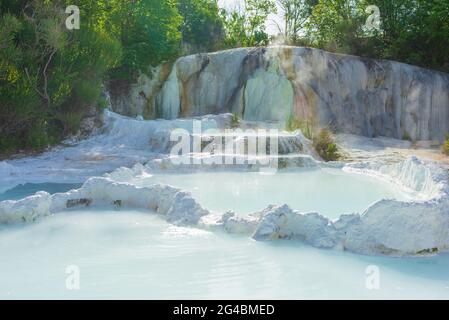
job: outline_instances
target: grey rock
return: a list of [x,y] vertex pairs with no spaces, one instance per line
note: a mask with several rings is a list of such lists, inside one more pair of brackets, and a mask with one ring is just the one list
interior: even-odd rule
[[243,120],[284,121],[291,116],[312,121],[319,126],[330,126],[337,131],[371,137],[382,136],[401,139],[408,135],[414,140],[442,140],[445,134],[449,132],[449,75],[393,61],[375,60],[346,55],[334,54],[312,48],[279,46],[266,48],[244,48],[206,54],[199,54],[180,58],[175,63],[168,77],[162,85],[154,86],[147,104],[152,111],[152,117],[169,119],[231,112],[238,114]]

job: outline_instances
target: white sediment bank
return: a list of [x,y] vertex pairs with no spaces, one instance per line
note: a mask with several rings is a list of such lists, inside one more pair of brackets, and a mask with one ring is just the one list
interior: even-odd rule
[[362,167],[370,173],[392,180],[403,187],[413,188],[416,193],[418,199],[427,199],[406,202],[394,200],[380,200],[361,214],[343,215],[337,220],[332,221],[322,216],[318,213],[302,213],[293,210],[286,205],[269,207],[262,212],[254,214],[247,219],[230,214],[225,215],[221,222],[228,232],[247,233],[257,240],[296,239],[320,248],[333,248],[371,255],[424,255],[449,250],[449,198],[447,173],[441,168],[434,164],[425,164],[416,158],[412,157],[401,163],[370,168],[370,164],[349,165],[345,167],[354,171],[354,167]]
[[146,209],[164,216],[168,222],[179,224],[196,224],[201,216],[208,214],[206,210],[202,209],[188,193],[169,186],[156,185],[146,188],[140,188],[130,184],[115,182],[107,178],[91,178],[79,189],[70,191],[66,193],[60,193],[52,195],[45,192],[40,192],[34,195],[18,201],[4,201],[0,203],[0,223],[33,222],[38,218],[63,211],[67,209],[94,206],[105,206],[124,207]]
[[[104,125],[100,133],[82,141],[65,141],[65,147],[57,147],[37,156],[0,161],[0,193],[20,184],[31,183],[83,183],[90,177],[99,176],[123,166],[131,167],[137,163],[145,163],[154,159],[161,158],[161,154],[166,154],[170,149],[170,132],[175,129],[182,128],[191,131],[193,119],[162,120],[146,121],[125,117],[106,110],[103,117]],[[232,114],[206,116],[200,117],[202,128],[221,128],[230,123]]]

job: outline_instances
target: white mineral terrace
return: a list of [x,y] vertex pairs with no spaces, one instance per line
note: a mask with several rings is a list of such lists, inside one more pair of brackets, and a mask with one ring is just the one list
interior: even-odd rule
[[[297,240],[314,247],[341,250],[370,255],[415,256],[447,251],[449,247],[449,219],[448,172],[444,165],[411,157],[373,157],[369,160],[346,163],[334,163],[330,167],[308,152],[311,143],[298,132],[283,137],[298,138],[303,147],[297,153],[286,155],[284,167],[275,175],[260,182],[263,186],[244,195],[254,206],[239,206],[238,201],[245,203],[245,198],[222,197],[229,200],[229,208],[224,200],[215,208],[198,198],[216,178],[220,183],[209,196],[217,192],[232,193],[231,187],[226,187],[226,178],[231,181],[239,176],[253,178],[258,175],[257,168],[246,165],[235,166],[173,165],[168,154],[171,144],[168,133],[175,128],[191,128],[192,120],[165,120],[145,121],[126,118],[107,111],[105,115],[105,128],[102,133],[70,147],[53,150],[37,157],[13,160],[1,163],[2,187],[6,190],[20,183],[42,183],[57,182],[84,183],[81,188],[64,193],[39,192],[20,200],[7,200],[0,203],[0,224],[31,223],[42,217],[57,214],[75,208],[115,207],[121,210],[138,209],[157,214],[168,222],[178,226],[191,226],[208,230],[221,229],[229,233],[239,233],[260,241],[284,239]],[[339,202],[351,203],[351,198],[361,198],[367,193],[366,203],[341,208],[342,212],[319,212],[320,202],[335,203],[334,209],[339,207]],[[231,115],[202,117],[202,124],[210,128],[224,129],[229,123]],[[284,197],[275,195],[275,191],[285,183],[288,194],[292,194],[292,204],[280,203]],[[326,183],[308,188],[310,182],[319,179],[330,179]],[[300,197],[308,192],[319,193],[322,189],[322,198],[310,196]],[[195,187],[202,178],[203,188],[195,197]],[[199,181],[186,182],[195,171]],[[362,181],[352,181],[357,175]],[[179,179],[181,188],[176,186]],[[339,174],[344,176],[338,181]]]
[[[383,138],[372,139],[341,134],[337,138],[347,160],[329,164],[320,161],[308,140],[298,131],[291,133],[281,132],[279,139],[279,156],[275,157],[282,164],[274,174],[263,174],[259,165],[236,165],[174,164],[169,153],[173,145],[169,138],[172,129],[191,130],[193,119],[143,121],[125,117],[106,110],[104,117],[104,128],[87,140],[66,142],[66,146],[53,149],[41,155],[0,162],[0,200],[0,215],[0,298],[117,298],[121,297],[148,298],[366,298],[440,298],[449,296],[448,266],[449,230],[448,170],[442,162],[431,161],[429,156],[417,157],[408,155],[409,145],[402,141]],[[73,264],[81,268],[82,291],[68,291],[63,286],[66,267]],[[223,130],[232,126],[232,114],[199,117],[204,128]],[[368,291],[365,286],[365,270],[371,264],[381,269],[382,291]],[[240,128],[273,128],[273,124],[241,121]],[[204,160],[223,156],[216,154],[187,154],[188,159]],[[414,256],[400,260],[391,257]],[[233,159],[241,155],[224,155]]]

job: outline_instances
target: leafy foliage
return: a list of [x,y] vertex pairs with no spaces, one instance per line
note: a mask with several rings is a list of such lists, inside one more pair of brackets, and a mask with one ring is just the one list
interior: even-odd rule
[[444,143],[443,144],[442,150],[445,155],[449,156],[449,134],[445,136],[447,137],[446,138]]
[[314,147],[318,154],[326,161],[337,161],[340,157],[339,151],[330,131],[326,129],[322,129],[317,136],[314,137],[313,142]]
[[269,37],[266,31],[266,22],[269,15],[278,11],[273,0],[244,0],[243,10],[235,10],[230,12],[222,11],[222,16],[224,23],[226,32],[225,45],[227,47],[247,47],[268,45],[269,41]]
[[334,141],[331,131],[327,129],[320,129],[314,125],[312,121],[298,119],[290,115],[286,122],[286,130],[290,132],[300,130],[307,139],[312,140],[314,148],[324,161],[335,161],[341,158],[337,145]]
[[177,2],[173,0],[138,0],[134,1],[124,0],[111,0],[110,5],[112,8],[110,15],[105,21],[105,25],[112,30],[114,35],[120,42],[123,48],[123,57],[119,68],[113,71],[113,76],[128,79],[134,79],[137,75],[139,71],[146,71],[150,65],[156,65],[164,61],[172,59],[177,56],[179,49],[179,43],[181,39],[181,34],[179,30],[182,22],[182,18],[177,9]]
[[64,136],[76,130],[79,121],[67,122],[67,114],[82,114],[99,99],[102,77],[104,73],[119,62],[121,53],[120,44],[108,35],[105,30],[88,23],[78,32],[68,31],[65,26],[65,15],[61,15],[64,1],[52,1],[35,0],[31,1],[15,1],[1,2],[0,34],[0,103],[1,107],[0,114],[0,153],[12,152],[19,148],[43,148],[58,141]]
[[280,10],[280,13],[283,18],[283,25],[277,25],[279,30],[283,35],[284,41],[288,44],[296,44],[305,40],[301,38],[301,33],[303,33],[310,16],[312,12],[313,7],[317,4],[317,0],[275,0]]
[[241,120],[240,119],[237,113],[233,113],[232,115],[231,122],[231,127],[233,128],[237,128],[239,125]]
[[[104,80],[131,82],[141,72],[147,71],[148,67],[177,57],[181,51],[181,39],[211,50],[213,41],[219,42],[223,31],[217,4],[212,0],[97,0],[51,0],[0,0],[0,155],[15,152],[20,149],[40,150],[58,141],[77,130],[80,122],[93,106],[104,107],[104,102],[101,97],[101,88]],[[66,6],[74,4],[80,7],[80,30],[66,30],[65,19],[69,16],[64,13]]]
[[402,140],[409,141],[413,141],[413,140],[410,135],[407,131],[404,131],[403,135],[402,136]]
[[286,122],[286,130],[290,132],[291,132],[295,131],[299,129],[307,139],[312,140],[313,140],[314,134],[314,127],[311,121],[307,120],[298,119],[293,116],[289,116]]
[[179,0],[178,8],[183,20],[181,27],[182,36],[183,40],[183,44],[189,47],[187,52],[212,51],[222,47],[222,42],[224,38],[224,28],[217,2],[214,0]]
[[445,0],[378,0],[375,4],[379,7],[381,22],[380,30],[368,30],[365,25],[369,14],[364,11],[371,3],[365,0],[354,1],[350,0],[320,0],[313,8],[312,13],[305,28],[312,45],[327,50],[370,57],[396,60],[412,64],[444,71],[449,71],[449,57],[446,53],[449,49],[449,21],[447,13],[449,12],[449,2]]

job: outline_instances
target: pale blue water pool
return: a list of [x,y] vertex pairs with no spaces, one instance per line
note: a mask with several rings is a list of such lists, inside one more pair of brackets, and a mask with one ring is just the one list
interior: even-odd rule
[[[449,254],[430,258],[402,259],[361,256],[343,252],[315,249],[292,241],[257,242],[245,237],[210,232],[193,228],[174,227],[152,214],[135,211],[94,211],[68,212],[44,219],[32,225],[0,228],[0,298],[107,298],[168,299],[312,299],[348,298],[363,299],[416,299],[449,299]],[[375,264],[379,270],[379,289],[371,290],[367,288],[367,268]],[[66,282],[71,273],[66,273],[68,266],[76,266],[79,271],[79,290],[68,290]]]
[[168,184],[191,192],[194,198],[206,208],[213,211],[224,212],[231,210],[241,214],[245,214],[262,210],[271,204],[278,205],[288,204],[291,208],[304,212],[318,212],[330,218],[338,218],[341,214],[357,212],[361,213],[374,203],[385,198],[403,200],[410,200],[410,195],[406,193],[397,186],[378,179],[364,175],[350,173],[337,169],[298,169],[300,170],[281,171],[273,175],[263,175],[257,172],[201,172],[189,174],[157,174],[134,179],[133,183],[142,186],[158,183]]
[[21,184],[0,194],[0,201],[9,200],[18,200],[34,194],[39,191],[45,191],[51,194],[62,192],[66,192],[70,190],[79,188],[83,185],[79,183],[41,183],[37,184],[33,183],[27,183],[25,184]]
[[[332,250],[316,249],[295,241],[257,242],[245,236],[238,236],[187,227],[178,227],[168,224],[155,214],[133,210],[103,210],[99,208],[88,208],[82,211],[70,211],[43,218],[31,225],[0,226],[0,298],[14,299],[19,298],[88,298],[187,299],[359,299],[449,299],[449,254],[427,258],[401,258],[368,257]],[[295,170],[268,176],[250,172],[201,172],[193,174],[169,174],[137,177],[130,182],[143,186],[155,183],[163,183],[191,191],[194,197],[208,209],[221,212],[232,209],[241,214],[261,210],[269,204],[289,204],[292,208],[304,211],[316,211],[332,218],[344,213],[362,211],[381,198],[409,199],[409,195],[395,186],[380,180],[335,169],[318,170]],[[63,192],[80,186],[67,184],[43,184],[20,186],[2,195],[3,199],[21,198],[37,191]],[[379,271],[379,289],[369,289],[367,271],[374,265]],[[79,268],[79,289],[71,290],[66,285],[72,266]]]

